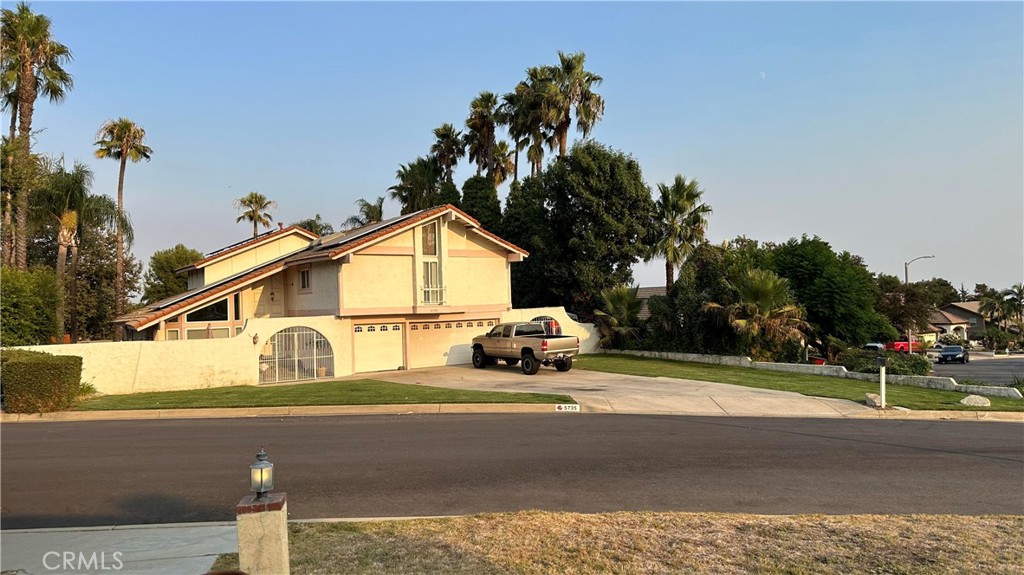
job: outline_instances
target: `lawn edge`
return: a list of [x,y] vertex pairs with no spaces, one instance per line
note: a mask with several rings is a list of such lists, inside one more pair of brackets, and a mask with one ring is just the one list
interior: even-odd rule
[[55,422],[172,419],[200,419],[264,417],[285,417],[359,415],[453,414],[530,413],[575,413],[579,412],[558,409],[563,403],[434,403],[430,404],[404,404],[297,406],[222,408],[192,408],[90,411],[67,411],[37,414],[0,413],[0,422],[7,423]]

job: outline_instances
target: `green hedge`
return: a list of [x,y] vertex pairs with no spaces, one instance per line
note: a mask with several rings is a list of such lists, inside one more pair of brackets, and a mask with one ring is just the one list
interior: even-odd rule
[[[898,353],[886,350],[885,356],[889,358],[889,365],[886,370],[888,375],[927,375],[931,370],[932,365],[931,361],[921,355],[915,354]],[[848,371],[862,373],[879,373],[877,362],[878,352],[853,348],[849,348],[837,356],[838,363],[844,366]]]
[[0,283],[3,293],[0,299],[0,345],[7,346],[36,345],[49,343],[52,337],[59,335],[56,323],[56,302],[60,296],[53,270],[40,267],[25,271],[13,269],[5,266],[0,271]]
[[63,410],[73,406],[80,390],[81,378],[82,358],[77,356],[56,356],[46,353],[23,350],[2,349],[0,353],[0,402],[5,412],[18,413],[40,413]]

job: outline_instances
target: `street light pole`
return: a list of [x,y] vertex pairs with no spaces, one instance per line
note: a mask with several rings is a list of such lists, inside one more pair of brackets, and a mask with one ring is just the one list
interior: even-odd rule
[[[926,255],[924,256],[919,256],[904,263],[905,269],[905,285],[909,287],[909,264],[920,259],[927,259],[934,258],[934,255]],[[907,351],[908,355],[912,353],[912,337],[911,318],[908,318],[907,331],[907,345],[908,343]],[[904,303],[906,306],[906,299],[904,299]],[[906,298],[906,293],[904,297]]]

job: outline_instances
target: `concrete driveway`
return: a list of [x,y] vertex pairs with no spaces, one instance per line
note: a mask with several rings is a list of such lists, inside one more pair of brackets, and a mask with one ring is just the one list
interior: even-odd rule
[[850,401],[810,397],[791,392],[767,390],[724,384],[690,380],[622,375],[576,369],[563,373],[551,368],[543,368],[534,376],[525,376],[519,368],[501,364],[478,370],[469,365],[362,374],[358,376],[399,383],[488,391],[554,393],[570,395],[581,405],[581,411],[643,414],[820,417],[846,417],[873,409]]

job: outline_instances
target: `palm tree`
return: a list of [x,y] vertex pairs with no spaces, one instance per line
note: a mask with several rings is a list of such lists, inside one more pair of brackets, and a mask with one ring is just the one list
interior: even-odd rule
[[392,198],[399,201],[402,205],[401,215],[403,215],[431,207],[437,202],[442,171],[434,155],[426,158],[420,157],[406,165],[401,165],[396,172],[398,183],[388,189]]
[[[70,246],[77,242],[79,212],[87,199],[93,179],[93,172],[85,165],[77,161],[71,172],[66,171],[62,162],[50,162],[46,186],[41,190],[36,202],[40,209],[42,218],[57,224],[57,258],[55,268],[58,289],[63,292],[65,285],[65,272]],[[65,301],[61,296],[56,303],[56,323],[60,334],[65,333],[64,316]]]
[[525,83],[521,82],[514,91],[506,94],[502,97],[502,101],[497,110],[496,119],[499,124],[506,126],[509,135],[513,142],[512,150],[514,154],[513,175],[513,181],[518,181],[519,152],[526,148],[530,142],[531,126],[530,122],[532,114],[529,88]]
[[[11,105],[13,101],[8,95],[13,88],[17,94],[17,112],[12,111],[12,123],[17,115],[21,151],[28,157],[31,147],[30,138],[35,101],[40,93],[46,96],[54,103],[59,103],[73,87],[73,79],[63,66],[73,58],[66,46],[56,41],[52,36],[50,19],[44,15],[33,13],[27,3],[21,1],[14,10],[4,8],[0,13],[0,51],[3,55],[0,68],[4,77],[3,88],[6,104]],[[15,245],[15,264],[21,269],[27,268],[27,244],[29,197],[32,187],[27,186],[19,190],[17,201]],[[17,70],[16,74],[11,74],[11,70]]]
[[310,218],[292,223],[291,226],[297,226],[321,236],[330,234],[334,232],[333,226],[328,222],[323,221],[319,213],[317,213],[314,218]]
[[350,217],[345,221],[346,228],[351,229],[382,221],[383,219],[383,205],[385,198],[382,196],[372,203],[362,199],[357,200],[356,204],[358,207],[358,214]]
[[596,123],[601,120],[604,112],[604,99],[593,91],[603,80],[600,76],[584,69],[585,55],[582,51],[567,55],[559,50],[559,65],[547,67],[549,87],[545,91],[545,114],[547,121],[554,126],[554,142],[558,145],[560,158],[566,155],[569,129],[572,123],[572,111],[575,110],[577,129],[584,137],[588,136]]
[[512,158],[513,152],[506,141],[499,141],[494,148],[492,162],[489,168],[489,172],[494,181],[495,189],[508,179],[509,174],[513,172],[515,165]]
[[656,224],[658,239],[645,259],[649,261],[656,257],[664,257],[666,261],[666,293],[671,290],[675,280],[674,270],[682,265],[700,243],[704,243],[707,224],[707,217],[714,212],[710,206],[702,202],[703,191],[695,179],[687,182],[684,176],[677,175],[672,185],[658,184],[660,196],[656,204],[658,217]]
[[430,150],[431,154],[435,156],[443,172],[443,177],[446,182],[452,182],[453,171],[459,159],[466,155],[465,145],[462,139],[462,133],[454,128],[452,124],[446,123],[432,131],[436,139]]
[[261,225],[269,228],[273,218],[269,210],[277,208],[276,202],[270,200],[260,193],[254,191],[241,198],[234,200],[233,204],[236,209],[242,210],[242,214],[236,218],[236,223],[244,221],[248,221],[252,223],[253,227],[253,238],[259,236],[258,227]]
[[[119,173],[117,193],[117,205],[120,212],[124,212],[123,190],[126,162],[136,163],[144,159],[149,161],[153,152],[151,148],[144,144],[146,133],[144,128],[127,118],[122,117],[116,120],[109,120],[102,125],[96,136],[97,140],[94,145],[99,146],[94,155],[99,159],[109,158],[119,160]],[[124,231],[119,225],[116,236],[116,265],[115,292],[117,300],[115,304],[115,311],[118,316],[123,312],[124,278],[123,268],[124,252]]]
[[737,333],[770,342],[780,344],[788,340],[801,340],[809,326],[804,320],[802,310],[794,304],[787,280],[778,276],[771,271],[754,268],[749,270],[737,282],[735,286],[738,293],[738,301],[728,307],[712,301],[704,305],[705,311],[723,313],[732,327]]
[[1016,317],[1017,322],[1019,327],[1024,327],[1024,283],[1017,283],[1010,288],[1004,291],[1004,296],[1008,304],[1009,309],[1012,315]]
[[477,164],[477,176],[490,165],[496,141],[495,131],[496,127],[497,101],[495,94],[485,91],[471,102],[470,109],[470,114],[466,121],[467,133],[462,137],[468,151],[468,159]]
[[639,312],[641,308],[641,302],[637,297],[638,287],[631,287],[624,285],[602,290],[601,297],[603,304],[603,310],[594,310],[597,327],[601,335],[599,345],[603,347],[635,337],[639,321]]

